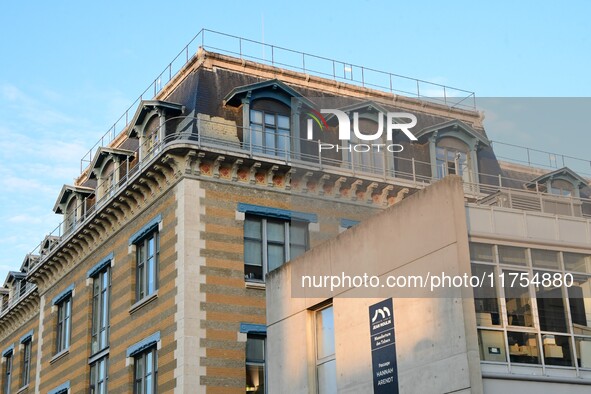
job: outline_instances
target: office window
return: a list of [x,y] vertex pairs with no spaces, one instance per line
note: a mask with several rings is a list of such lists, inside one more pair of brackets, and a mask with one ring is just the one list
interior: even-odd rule
[[336,372],[335,349],[334,324],[333,306],[331,305],[314,312],[315,324],[316,372],[318,394],[336,393]]
[[159,244],[159,235],[156,227],[156,229],[143,238],[136,242],[137,252],[136,285],[136,300],[140,300],[154,293],[158,286],[158,266]]
[[[476,276],[480,278],[483,277],[487,278],[487,285],[474,287],[474,300],[476,311],[476,320],[478,326],[499,326],[503,323],[501,321],[500,311],[497,294],[498,290],[497,288],[498,282],[494,268],[488,265],[478,264],[473,263],[471,266],[472,275]],[[492,286],[490,286],[490,278],[492,278]]]
[[253,216],[247,216],[245,220],[244,233],[245,279],[262,281],[267,273],[279,267],[285,262],[303,254],[308,248],[308,223],[291,221]]
[[58,310],[57,333],[57,343],[56,350],[58,353],[68,348],[70,344],[71,326],[72,300],[71,296],[68,296],[57,304]]
[[289,116],[266,111],[256,110],[250,110],[250,132],[252,133],[251,142],[253,147],[253,151],[264,153],[277,156],[284,156],[289,153],[290,147],[290,120]]
[[265,336],[263,335],[248,334],[246,345],[246,392],[248,393],[265,394]]
[[110,302],[111,276],[111,270],[108,266],[93,277],[93,293],[92,316],[91,347],[91,352],[93,354],[107,347],[109,342]]
[[32,340],[29,339],[22,343],[23,347],[22,369],[21,380],[21,388],[29,384],[30,380],[31,353],[32,344]]
[[11,392],[11,385],[12,369],[13,353],[11,350],[10,352],[4,355],[5,360],[4,374],[4,378],[3,393],[6,394],[10,394]]
[[141,353],[136,355],[134,361],[134,394],[157,394],[157,374],[158,370],[157,353],[156,347],[154,346]]
[[107,394],[108,366],[108,357],[103,357],[91,365],[90,378],[90,394]]

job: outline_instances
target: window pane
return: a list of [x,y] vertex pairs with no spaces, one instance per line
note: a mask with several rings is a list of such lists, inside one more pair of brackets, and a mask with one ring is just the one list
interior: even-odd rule
[[[536,287],[536,296],[538,308],[538,312],[540,327],[542,331],[567,332],[567,316],[561,288],[547,287],[541,285]],[[554,273],[544,272],[536,272],[540,280],[549,274],[551,275]]]
[[292,223],[290,227],[290,240],[291,244],[304,245],[306,244],[307,224]]
[[471,260],[485,262],[493,262],[493,246],[488,244],[470,243],[470,254]]
[[268,259],[267,257],[268,270],[269,272],[281,266],[285,261],[285,249],[283,245],[276,245],[268,244]]
[[317,358],[321,359],[334,354],[335,353],[334,332],[334,327],[333,306],[318,311],[316,311],[316,331],[317,353]]
[[575,338],[576,347],[577,351],[578,359],[578,364],[580,368],[587,368],[591,369],[591,338]]
[[244,236],[250,238],[261,239],[262,229],[261,231],[262,224],[261,219],[256,219],[248,218],[245,220],[244,229]]
[[278,126],[279,128],[288,129],[290,128],[289,121],[289,117],[280,115],[278,115],[277,118],[278,122]]
[[265,342],[263,338],[249,336],[247,339],[246,348],[246,362],[260,362],[264,363],[265,359],[264,354],[264,344]]
[[274,154],[275,154],[275,150],[276,146],[275,139],[276,135],[273,129],[266,129],[265,132],[265,153]]
[[336,363],[334,359],[323,364],[319,365],[317,369],[318,373],[318,394],[337,394],[336,381]]
[[265,124],[268,125],[274,126],[275,124],[275,115],[273,114],[265,114]]
[[248,393],[265,394],[264,384],[265,380],[264,371],[264,366],[260,365],[246,365],[246,392]]
[[481,360],[487,361],[507,362],[505,348],[504,335],[502,331],[478,330],[478,340]]
[[[476,312],[477,326],[500,326],[501,324],[497,295],[497,281],[493,267],[477,264],[472,264],[472,275],[482,278],[484,274],[486,278],[487,286],[474,287],[474,300]],[[490,279],[491,274],[493,279],[493,287],[490,287]]]
[[541,268],[560,269],[559,257],[559,253],[555,251],[544,250],[532,249],[531,251],[532,261],[532,265],[535,267]]
[[581,335],[591,335],[591,276],[574,274],[573,277],[573,285],[567,289],[569,299],[570,309],[574,333]]
[[498,245],[499,260],[501,264],[507,264],[523,266],[527,266],[526,254],[525,256],[526,249],[515,247]]
[[251,265],[262,266],[262,245],[261,241],[255,241],[246,239],[244,242],[245,263]]
[[538,342],[535,334],[519,332],[507,332],[510,358],[511,362],[519,363],[538,364],[540,363]]
[[280,222],[268,221],[267,224],[267,237],[268,241],[275,242],[279,242],[284,243],[285,239],[285,226],[284,222]]
[[544,355],[544,360],[546,365],[573,366],[572,355],[570,341],[570,337],[566,336],[557,336],[546,334],[542,334],[542,338]]
[[533,318],[531,304],[531,300],[529,294],[529,288],[520,286],[519,275],[513,284],[513,279],[515,278],[514,274],[521,275],[521,272],[503,271],[505,275],[505,294],[508,325],[528,327],[533,327]]
[[255,123],[262,124],[262,112],[253,110],[251,110],[250,114],[250,118],[251,122]]
[[573,253],[569,253],[565,252],[563,256],[566,271],[569,271],[591,273],[591,256],[582,254]]

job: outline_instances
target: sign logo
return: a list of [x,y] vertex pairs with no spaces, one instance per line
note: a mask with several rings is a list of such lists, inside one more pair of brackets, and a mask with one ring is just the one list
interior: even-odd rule
[[[410,141],[417,141],[416,136],[409,130],[417,125],[417,119],[414,114],[402,112],[398,112],[378,113],[378,126],[376,131],[371,134],[361,131],[359,125],[359,112],[353,112],[353,123],[351,126],[351,120],[349,116],[346,112],[335,109],[321,109],[320,112],[311,109],[307,114],[309,117],[307,121],[307,140],[313,140],[313,126],[315,122],[323,132],[328,129],[328,124],[325,118],[322,114],[332,114],[338,119],[338,139],[351,141],[351,129],[357,140],[364,141],[372,141],[381,140],[384,132],[384,127],[386,130],[386,141],[391,141],[395,131],[400,131],[404,133]],[[354,144],[347,147],[326,143],[319,143],[319,151],[334,149],[337,151],[344,150],[359,152],[367,152],[373,148],[380,152],[380,148],[384,148],[391,152],[401,152],[404,148],[399,144]],[[394,121],[404,120],[406,119],[411,122],[397,123]]]
[[388,307],[384,306],[383,308],[377,309],[376,308],[375,313],[371,321],[373,323],[375,323],[377,320],[380,315],[382,320],[386,318],[386,317],[390,317],[391,315],[390,309]]

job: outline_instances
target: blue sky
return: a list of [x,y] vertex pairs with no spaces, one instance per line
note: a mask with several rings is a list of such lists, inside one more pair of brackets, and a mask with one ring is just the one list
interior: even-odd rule
[[[51,211],[62,185],[73,181],[80,171],[80,159],[85,153],[154,79],[193,36],[203,27],[391,72],[449,85],[476,92],[477,97],[591,97],[591,33],[587,16],[591,14],[591,3],[582,0],[560,4],[548,1],[490,2],[463,1],[441,2],[364,1],[353,4],[345,2],[231,2],[181,1],[158,2],[149,1],[95,2],[7,2],[0,15],[0,241],[0,279],[9,271],[18,269],[23,259],[62,218]],[[490,138],[589,159],[586,148],[591,145],[589,127],[581,115],[581,121],[571,119],[566,128],[558,120],[566,115],[549,111],[529,112],[526,119],[537,118],[538,122],[508,121],[496,110],[492,110],[487,129]],[[589,108],[588,101],[579,99],[577,108]]]

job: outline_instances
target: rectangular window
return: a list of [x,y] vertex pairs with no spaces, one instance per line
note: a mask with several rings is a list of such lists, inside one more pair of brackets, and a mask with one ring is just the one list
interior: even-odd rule
[[157,374],[158,370],[157,355],[157,351],[156,347],[151,347],[145,351],[136,355],[134,361],[134,394],[157,394]]
[[265,336],[263,335],[248,334],[246,345],[246,392],[248,393],[265,394]]
[[108,366],[108,357],[103,357],[91,365],[90,378],[90,394],[107,394]]
[[6,353],[4,357],[5,359],[4,378],[3,393],[6,394],[10,394],[11,385],[12,369],[12,358],[13,354],[12,351],[7,354]]
[[336,371],[335,350],[334,321],[333,306],[331,305],[314,312],[315,327],[316,369],[318,394],[336,393]]
[[70,344],[71,325],[72,301],[71,294],[57,304],[58,310],[57,333],[57,342],[56,350],[58,353],[68,348]]
[[93,278],[93,296],[92,313],[91,352],[93,354],[107,347],[109,342],[110,301],[111,277],[111,270],[108,265],[105,269],[98,273]]
[[245,279],[263,281],[265,274],[279,267],[284,263],[304,253],[308,248],[308,223],[253,216],[246,216],[244,230]]
[[23,344],[23,351],[22,368],[21,383],[21,387],[28,385],[30,381],[30,374],[31,356],[32,340],[28,338]]
[[158,268],[159,246],[159,233],[156,229],[143,238],[136,242],[137,254],[136,285],[136,300],[138,301],[154,293],[158,286]]
[[259,152],[282,157],[289,153],[290,149],[290,121],[289,116],[282,115],[255,110],[250,110],[250,131],[252,134],[251,142],[253,146],[252,148],[254,152]]

